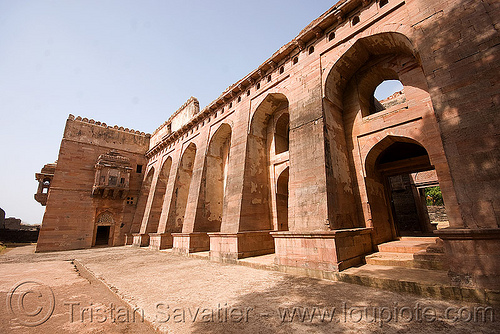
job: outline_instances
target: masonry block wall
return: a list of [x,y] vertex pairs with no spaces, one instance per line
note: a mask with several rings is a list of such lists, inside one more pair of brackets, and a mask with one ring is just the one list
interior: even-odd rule
[[[104,213],[108,213],[107,217],[109,221],[102,221],[103,225],[110,226],[109,239],[109,245],[123,245],[125,233],[130,231],[133,216],[135,212],[135,203],[140,191],[144,172],[137,173],[137,165],[146,165],[147,161],[144,156],[149,144],[149,138],[146,134],[127,129],[109,127],[105,124],[97,123],[92,120],[76,118],[70,114],[66,124],[53,179],[51,183],[42,227],[36,249],[37,252],[73,249],[88,248],[94,245],[95,241],[99,216]],[[96,171],[95,166],[99,156],[114,151],[130,159],[131,172],[129,183],[129,191],[125,198],[118,198],[97,196],[93,198],[92,193]]]
[[[499,96],[498,88],[500,4],[496,1],[394,0],[347,0],[339,2],[301,31],[297,37],[282,47],[256,69],[227,89],[201,111],[197,99],[191,98],[149,137],[129,133],[120,141],[95,135],[65,134],[48,202],[39,244],[40,249],[90,247],[93,241],[91,221],[96,220],[97,206],[113,205],[85,197],[92,182],[91,167],[103,147],[112,147],[130,158],[131,164],[145,163],[143,174],[131,182],[130,191],[139,200],[130,206],[114,204],[113,210],[124,223],[123,232],[113,234],[114,245],[127,243],[154,248],[172,248],[180,252],[210,251],[211,257],[226,260],[273,252],[279,266],[336,271],[357,264],[379,244],[397,238],[400,234],[391,206],[389,176],[422,172],[434,172],[442,190],[450,227],[437,233],[444,241],[454,283],[497,287],[500,233],[499,158]],[[374,89],[385,80],[399,80],[404,89],[387,100],[379,101],[374,98]],[[97,127],[70,119],[67,127]],[[77,203],[74,216],[64,203]],[[52,246],[57,236],[64,236],[56,247]]]

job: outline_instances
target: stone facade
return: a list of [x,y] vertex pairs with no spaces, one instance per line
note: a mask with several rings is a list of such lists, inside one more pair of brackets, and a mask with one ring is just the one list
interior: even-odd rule
[[[358,264],[381,243],[396,239],[402,232],[393,211],[390,178],[403,175],[415,186],[417,173],[427,172],[429,182],[440,184],[450,227],[435,232],[443,239],[451,276],[456,284],[499,288],[500,224],[499,116],[500,95],[498,91],[500,7],[498,1],[390,0],[346,0],[338,3],[305,28],[295,39],[282,47],[258,68],[227,89],[215,100],[201,111],[196,98],[191,98],[150,136],[126,129],[112,128],[91,120],[69,117],[50,189],[37,251],[87,248],[107,240],[108,245],[131,244],[159,249],[170,248],[182,253],[209,251],[212,259],[229,260],[275,252],[277,265],[328,271],[337,271]],[[99,156],[119,154],[126,163],[109,169],[126,183],[127,195],[110,188],[107,196],[95,196]],[[376,87],[386,80],[400,80],[404,89],[379,102],[373,96]]]

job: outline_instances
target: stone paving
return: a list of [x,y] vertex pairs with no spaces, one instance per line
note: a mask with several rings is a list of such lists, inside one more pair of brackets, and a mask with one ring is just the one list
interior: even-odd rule
[[[500,310],[497,306],[487,311],[484,320],[479,308],[487,305],[443,301],[406,295],[350,284],[289,275],[274,271],[261,270],[245,266],[226,264],[130,246],[35,254],[33,246],[24,246],[0,255],[0,289],[3,299],[16,282],[35,279],[43,282],[52,288],[56,297],[56,307],[53,315],[42,325],[32,328],[15,326],[16,320],[7,312],[3,311],[0,332],[54,332],[54,328],[66,331],[111,332],[124,333],[152,331],[147,323],[133,322],[131,316],[119,324],[108,321],[97,323],[97,316],[91,323],[89,314],[84,312],[84,322],[69,323],[69,306],[61,305],[63,301],[80,302],[74,307],[78,311],[85,307],[107,306],[109,317],[110,302],[119,303],[118,298],[109,291],[114,292],[130,305],[137,308],[135,314],[144,313],[151,326],[162,332],[179,333],[280,333],[296,332],[327,333],[337,332],[360,333],[422,333],[450,332],[459,333],[493,333],[499,328],[495,318]],[[81,312],[75,312],[75,317],[80,316]],[[7,305],[1,302],[2,309]]]

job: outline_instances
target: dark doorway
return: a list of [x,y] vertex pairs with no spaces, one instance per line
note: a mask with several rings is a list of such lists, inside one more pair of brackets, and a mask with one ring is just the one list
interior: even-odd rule
[[405,235],[409,234],[427,232],[425,226],[428,222],[422,220],[426,217],[419,214],[419,208],[416,202],[418,194],[409,174],[400,174],[398,175],[388,177],[388,184],[390,192],[392,210],[393,212],[393,218],[397,231],[399,235]]
[[110,226],[98,226],[97,229],[96,235],[95,246],[99,246],[108,245],[108,243],[110,232]]
[[[401,142],[395,142],[382,152],[377,159],[377,169],[385,179],[388,199],[390,203],[390,211],[394,225],[395,231],[397,236],[412,235],[421,235],[425,233],[432,233],[432,229],[426,207],[425,202],[415,184],[415,175],[420,172],[433,171],[434,169],[430,162],[427,152],[423,147],[415,143]],[[437,184],[437,177],[435,181]]]

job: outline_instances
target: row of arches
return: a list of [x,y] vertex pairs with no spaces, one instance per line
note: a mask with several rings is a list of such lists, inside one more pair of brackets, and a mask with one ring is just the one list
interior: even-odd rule
[[[423,70],[409,40],[400,33],[382,33],[358,39],[332,66],[324,82],[323,96],[326,184],[325,194],[328,203],[327,224],[309,225],[318,230],[331,230],[361,227],[372,227],[374,244],[394,239],[401,232],[404,224],[399,226],[390,179],[396,175],[405,175],[406,180],[412,173],[435,170],[440,179],[448,179],[449,172]],[[154,168],[150,169],[144,181],[136,212],[141,228],[131,232],[149,233],[182,232],[187,216],[186,207],[191,199],[195,214],[189,212],[190,232],[288,231],[290,227],[289,199],[290,181],[294,170],[290,163],[290,118],[288,97],[281,93],[269,93],[251,114],[245,144],[244,161],[232,161],[232,148],[233,130],[228,123],[221,124],[210,138],[205,152],[201,155],[194,141],[187,145],[175,164],[169,156],[162,164],[157,176]],[[389,80],[399,83],[396,93],[381,101],[375,98],[376,88]],[[240,195],[238,215],[230,217],[238,222],[228,222],[228,188],[233,195]],[[232,168],[237,163],[243,163],[241,184],[231,186]],[[201,158],[201,183],[192,186],[196,160]],[[453,191],[451,182],[440,183],[447,205],[454,202],[448,200]],[[230,225],[237,229],[224,228]],[[294,231],[302,226],[293,226]],[[428,227],[420,225],[422,231]]]
[[[198,192],[195,214],[189,214],[189,219],[194,220],[193,225],[189,232],[221,232],[227,207],[226,197],[230,165],[238,162],[231,162],[231,140],[233,136],[231,125],[222,122],[210,139],[204,155],[197,154],[204,159],[201,180],[198,189],[191,188],[198,148],[193,142],[186,147],[180,156],[174,176],[172,157],[165,158],[158,173],[154,167],[150,168],[144,180],[137,208],[135,220],[141,219],[140,229],[136,233],[144,234],[155,233],[176,233],[183,232],[183,226],[188,215],[187,208],[190,197],[190,192]],[[254,113],[249,131],[246,152],[243,192],[252,198],[243,198],[238,231],[275,230],[288,230],[288,168],[289,128],[288,101],[284,95],[270,95]],[[168,188],[169,182],[173,184]]]

